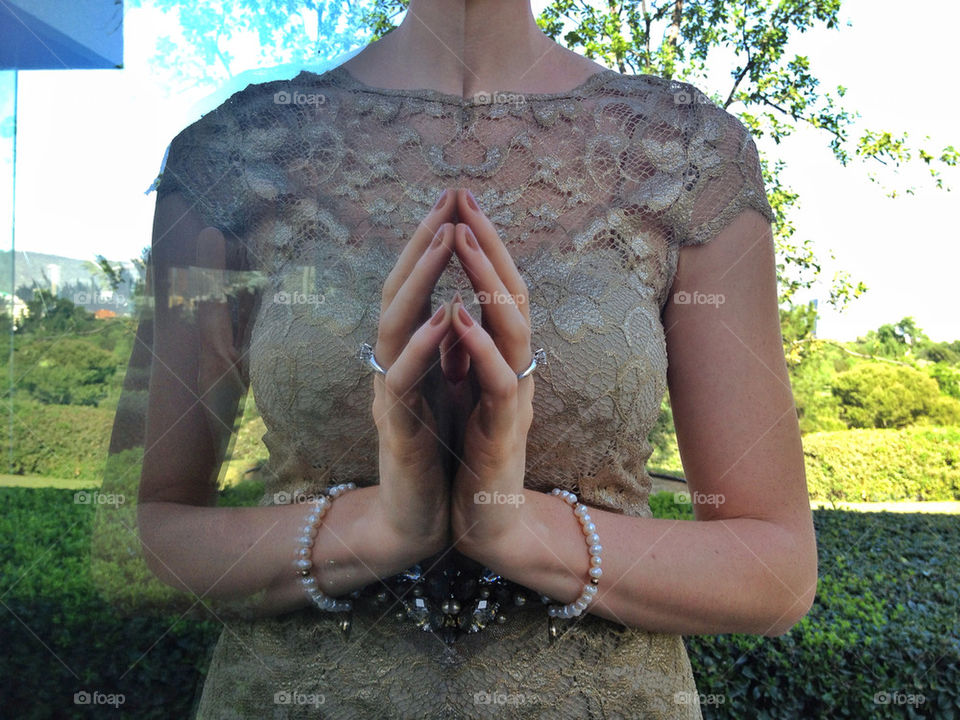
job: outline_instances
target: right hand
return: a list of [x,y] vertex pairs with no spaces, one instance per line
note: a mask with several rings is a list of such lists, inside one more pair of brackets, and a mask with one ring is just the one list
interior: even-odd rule
[[432,290],[451,257],[454,243],[455,191],[448,190],[443,203],[431,211],[417,229],[384,282],[380,319],[374,355],[387,374],[374,373],[373,417],[379,434],[380,483],[378,497],[379,510],[384,521],[402,540],[423,542],[433,550],[440,550],[449,541],[449,469],[445,467],[446,429],[438,430],[437,413],[441,424],[446,424],[444,390],[447,386],[440,367],[439,346],[451,327],[451,304],[448,300],[434,313],[429,306]]

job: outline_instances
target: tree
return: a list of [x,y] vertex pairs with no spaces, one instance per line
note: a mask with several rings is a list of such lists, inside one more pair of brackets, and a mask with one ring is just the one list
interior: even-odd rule
[[[232,41],[255,34],[262,54],[261,66],[291,62],[308,62],[320,56],[330,58],[349,50],[356,45],[356,34],[351,30],[362,26],[366,2],[323,2],[319,0],[175,0],[127,0],[130,7],[152,6],[165,12],[177,15],[183,38],[160,37],[153,62],[173,70],[175,76],[186,85],[195,86],[198,82],[215,86],[234,75],[236,61],[229,48]],[[316,29],[312,36],[308,33],[313,25]]]
[[865,353],[872,355],[894,359],[899,359],[909,356],[919,357],[921,351],[928,347],[931,343],[927,335],[916,325],[916,321],[911,317],[905,317],[895,324],[884,324],[875,331],[870,330],[864,338],[858,338],[857,343]]
[[75,334],[79,332],[94,330],[96,326],[96,321],[93,316],[81,307],[76,306],[71,300],[61,297],[52,297],[44,293],[36,293],[33,299],[27,302],[27,312],[21,322],[19,333],[26,334],[32,333],[39,334]]
[[899,428],[926,420],[935,424],[960,424],[960,401],[941,395],[937,382],[922,372],[909,367],[876,363],[861,363],[838,375],[832,383],[832,392],[839,399],[842,419],[852,428]]

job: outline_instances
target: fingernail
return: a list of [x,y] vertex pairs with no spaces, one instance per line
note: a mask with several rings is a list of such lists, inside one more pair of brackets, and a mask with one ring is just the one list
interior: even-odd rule
[[467,193],[467,202],[470,207],[475,211],[480,211],[476,200],[471,191],[468,188]]
[[471,249],[476,250],[480,249],[477,241],[469,225],[465,228],[465,240],[467,244]]
[[435,248],[439,246],[442,242],[444,228],[445,222],[438,229],[431,243],[431,248]]
[[473,321],[469,314],[465,309],[463,305],[458,303],[458,313],[461,320],[465,325],[469,326],[473,326]]
[[449,192],[445,189],[441,194],[435,204],[433,210],[439,209],[444,203]]
[[442,304],[438,309],[432,318],[430,319],[429,324],[434,326],[439,325],[443,318],[444,317],[446,308],[445,304]]

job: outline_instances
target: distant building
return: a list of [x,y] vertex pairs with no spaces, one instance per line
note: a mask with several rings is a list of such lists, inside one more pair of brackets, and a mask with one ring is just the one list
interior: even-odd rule
[[51,263],[45,265],[45,271],[50,283],[50,288],[51,295],[56,295],[59,289],[61,280],[61,268],[59,264]]
[[117,313],[111,310],[105,309],[99,309],[94,312],[94,317],[97,319],[104,319],[113,318],[117,317]]
[[11,296],[13,301],[13,310],[12,314],[15,324],[27,313],[27,304],[20,298],[16,296],[12,296],[8,293],[0,291],[0,306],[2,306],[2,312],[11,315]]

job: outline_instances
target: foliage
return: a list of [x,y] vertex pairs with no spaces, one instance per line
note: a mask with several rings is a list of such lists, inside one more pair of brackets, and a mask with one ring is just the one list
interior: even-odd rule
[[803,441],[807,482],[810,498],[818,500],[861,502],[908,501],[943,501],[960,500],[960,427],[915,427],[901,430],[891,429],[886,430],[872,429],[817,433],[806,436]]
[[95,405],[107,395],[107,384],[117,369],[117,364],[112,354],[83,339],[70,337],[35,341],[19,348],[15,353],[14,361],[18,378],[18,386],[40,402],[51,404]]
[[29,334],[39,334],[58,335],[68,333],[76,334],[95,330],[97,322],[93,315],[64,297],[52,297],[45,293],[35,293],[33,298],[27,301],[27,311],[17,332]]
[[847,425],[840,417],[841,409],[839,398],[830,391],[831,383],[838,373],[849,368],[854,360],[839,345],[829,341],[810,339],[796,344],[787,351],[791,386],[797,410],[799,426],[802,434],[846,429]]
[[940,395],[938,384],[925,373],[906,366],[875,363],[860,363],[836,376],[832,381],[831,390],[839,401],[841,418],[852,428],[899,428],[926,420],[935,424],[960,424],[960,401]]
[[951,367],[940,364],[935,364],[927,367],[927,371],[930,375],[937,383],[941,392],[942,393],[953,398],[960,399],[960,368],[956,367]]
[[[216,84],[235,74],[236,62],[229,48],[232,43],[241,43],[255,38],[261,54],[260,66],[298,61],[304,63],[312,61],[318,53],[325,57],[333,57],[351,49],[356,39],[355,29],[360,25],[365,3],[329,3],[316,0],[195,0],[185,3],[180,0],[127,0],[130,7],[150,6],[165,12],[176,14],[182,38],[161,37],[158,42],[153,62],[160,66],[170,68],[184,86],[195,86],[198,82]],[[315,22],[316,31],[313,38],[307,33]]]
[[680,459],[669,396],[665,396],[662,400],[660,412],[656,423],[649,434],[649,441],[653,451],[648,462],[648,467],[666,471],[682,471],[682,465]]
[[960,602],[960,568],[952,556],[960,531],[955,516],[897,513],[859,513],[834,510],[813,511],[819,558],[818,592],[811,612],[786,635],[770,638],[741,635],[695,636],[685,638],[699,693],[722,695],[723,703],[704,707],[704,717],[773,720],[784,718],[960,718],[960,640],[955,619]]
[[267,431],[253,399],[252,393],[248,393],[243,402],[242,415],[233,445],[229,449],[229,458],[221,472],[222,484],[231,486],[249,480],[259,478],[259,472],[269,456],[269,452],[263,442],[262,437]]
[[14,401],[12,449],[8,448],[2,465],[9,474],[36,475],[67,479],[84,479],[96,483],[102,478],[114,413],[110,409],[45,404],[22,399],[18,395]]
[[871,355],[893,359],[902,359],[924,345],[929,344],[929,339],[916,325],[915,320],[911,317],[906,317],[895,324],[884,324],[876,330],[870,330],[864,338],[858,338],[857,346],[863,352]]

